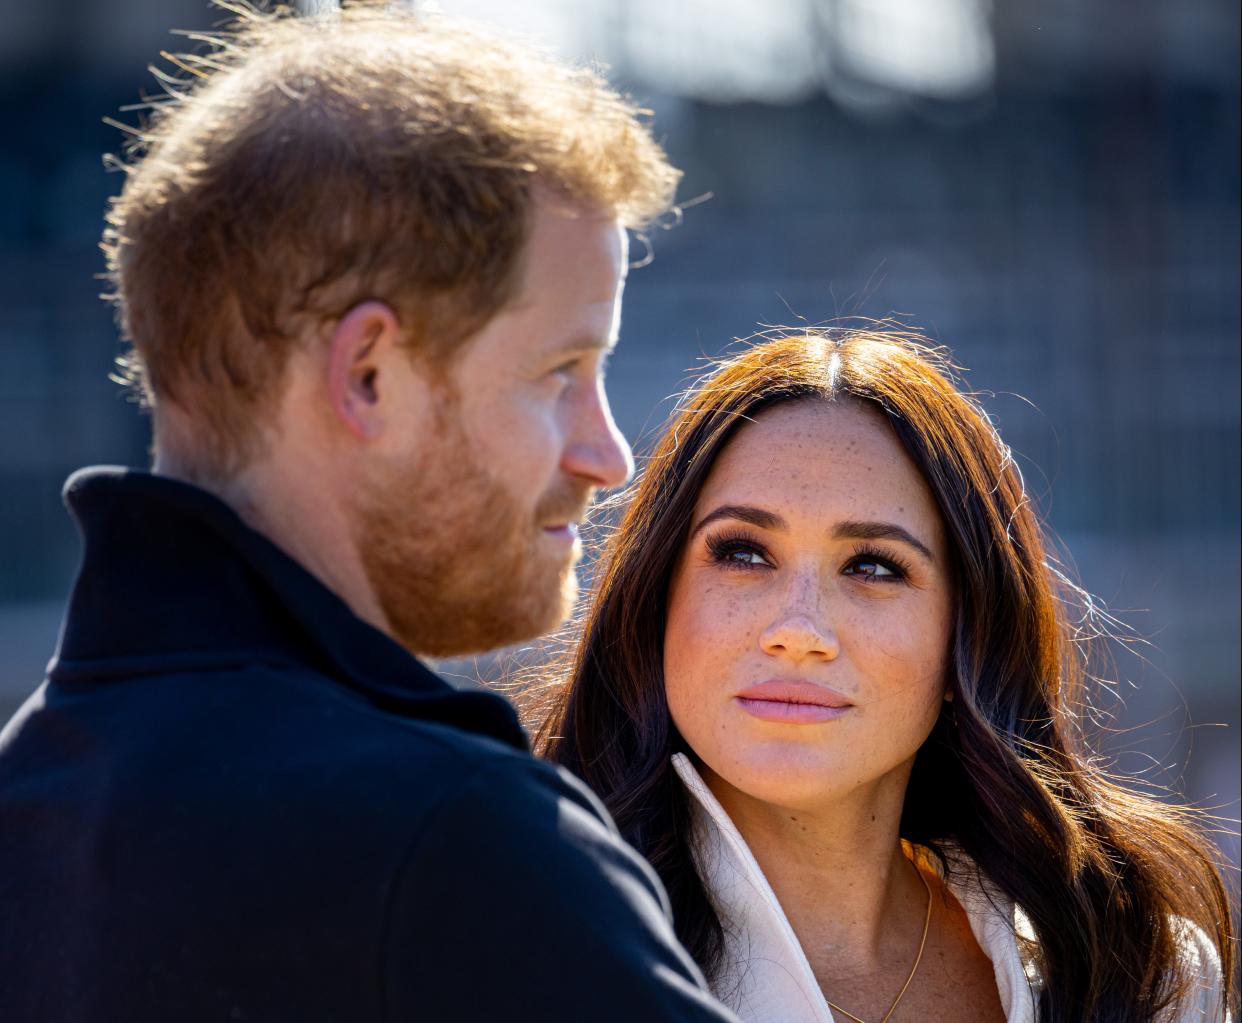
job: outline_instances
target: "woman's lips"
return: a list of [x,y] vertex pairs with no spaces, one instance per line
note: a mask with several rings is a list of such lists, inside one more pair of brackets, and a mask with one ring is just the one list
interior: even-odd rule
[[813,683],[784,680],[771,680],[746,688],[734,697],[743,710],[760,720],[798,724],[823,722],[843,716],[853,706],[848,700],[835,691]]

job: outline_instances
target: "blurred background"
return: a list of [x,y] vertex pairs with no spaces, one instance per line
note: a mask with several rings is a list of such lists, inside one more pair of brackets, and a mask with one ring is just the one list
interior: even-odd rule
[[[1234,0],[1172,4],[1154,0],[994,0],[443,0],[440,9],[484,19],[572,58],[604,62],[612,79],[653,111],[656,132],[685,174],[685,223],[653,234],[654,263],[632,273],[609,388],[621,428],[640,451],[695,368],[759,325],[814,323],[840,316],[898,314],[952,349],[1022,461],[1029,488],[1075,558],[1081,581],[1150,644],[1115,650],[1120,765],[1235,820],[1239,804],[1239,222],[1239,4]],[[96,276],[104,268],[97,244],[106,200],[122,183],[100,160],[122,137],[100,120],[159,87],[144,68],[161,51],[193,47],[169,29],[208,29],[222,17],[202,0],[0,0],[0,107],[7,130],[0,156],[0,716],[5,718],[37,683],[52,649],[79,547],[58,495],[65,475],[84,463],[146,464],[148,422],[108,377],[120,347]],[[1221,841],[1235,867],[1240,853],[1233,823]]]

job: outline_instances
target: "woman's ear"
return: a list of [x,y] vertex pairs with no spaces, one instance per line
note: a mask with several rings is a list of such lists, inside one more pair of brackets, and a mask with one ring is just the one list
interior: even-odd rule
[[399,350],[401,333],[395,312],[385,303],[372,299],[353,307],[337,322],[328,341],[327,384],[330,407],[340,422],[359,440],[369,440],[379,436],[385,426],[381,397],[389,383],[385,370],[390,371],[394,355],[404,355]]

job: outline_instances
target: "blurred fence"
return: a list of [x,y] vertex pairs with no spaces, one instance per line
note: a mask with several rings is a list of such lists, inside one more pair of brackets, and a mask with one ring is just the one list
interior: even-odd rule
[[[1154,642],[1146,661],[1122,654],[1127,726],[1156,722],[1118,741],[1153,758],[1194,797],[1237,815],[1239,694],[1239,122],[1237,4],[1077,4],[960,3],[790,3],[786,5],[547,3],[524,7],[524,26],[562,48],[610,60],[618,79],[655,110],[657,132],[686,174],[682,197],[713,196],[687,210],[682,227],[654,234],[655,263],[632,274],[610,387],[621,427],[633,441],[655,426],[690,369],[757,325],[901,312],[954,350],[1023,463],[1030,488],[1076,555],[1083,580]],[[106,196],[121,185],[98,161],[119,139],[98,120],[134,98],[144,83],[142,64],[169,43],[167,27],[203,27],[216,18],[197,3],[92,4],[64,1],[3,12],[9,36],[0,43],[0,109],[14,130],[0,155],[0,714],[34,685],[54,641],[60,599],[71,580],[78,547],[57,495],[65,474],[85,462],[145,463],[147,425],[106,376],[119,349],[108,310],[96,298],[102,261],[95,247]],[[970,88],[883,67],[884,48],[866,30],[866,10],[897,17],[916,8],[958,18],[958,44],[978,50]],[[771,9],[770,25],[725,24],[724,18]],[[794,55],[780,47],[790,23],[804,44]],[[495,14],[494,3],[443,4]]]

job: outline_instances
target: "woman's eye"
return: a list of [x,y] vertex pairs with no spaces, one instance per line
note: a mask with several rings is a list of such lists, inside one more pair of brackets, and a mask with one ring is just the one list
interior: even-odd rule
[[750,568],[771,565],[766,556],[759,548],[749,544],[725,541],[727,542],[709,542],[709,551],[714,562],[726,567]]
[[883,579],[900,579],[900,573],[893,567],[878,559],[864,557],[855,559],[848,564],[844,570],[845,574],[861,576],[867,581]]

